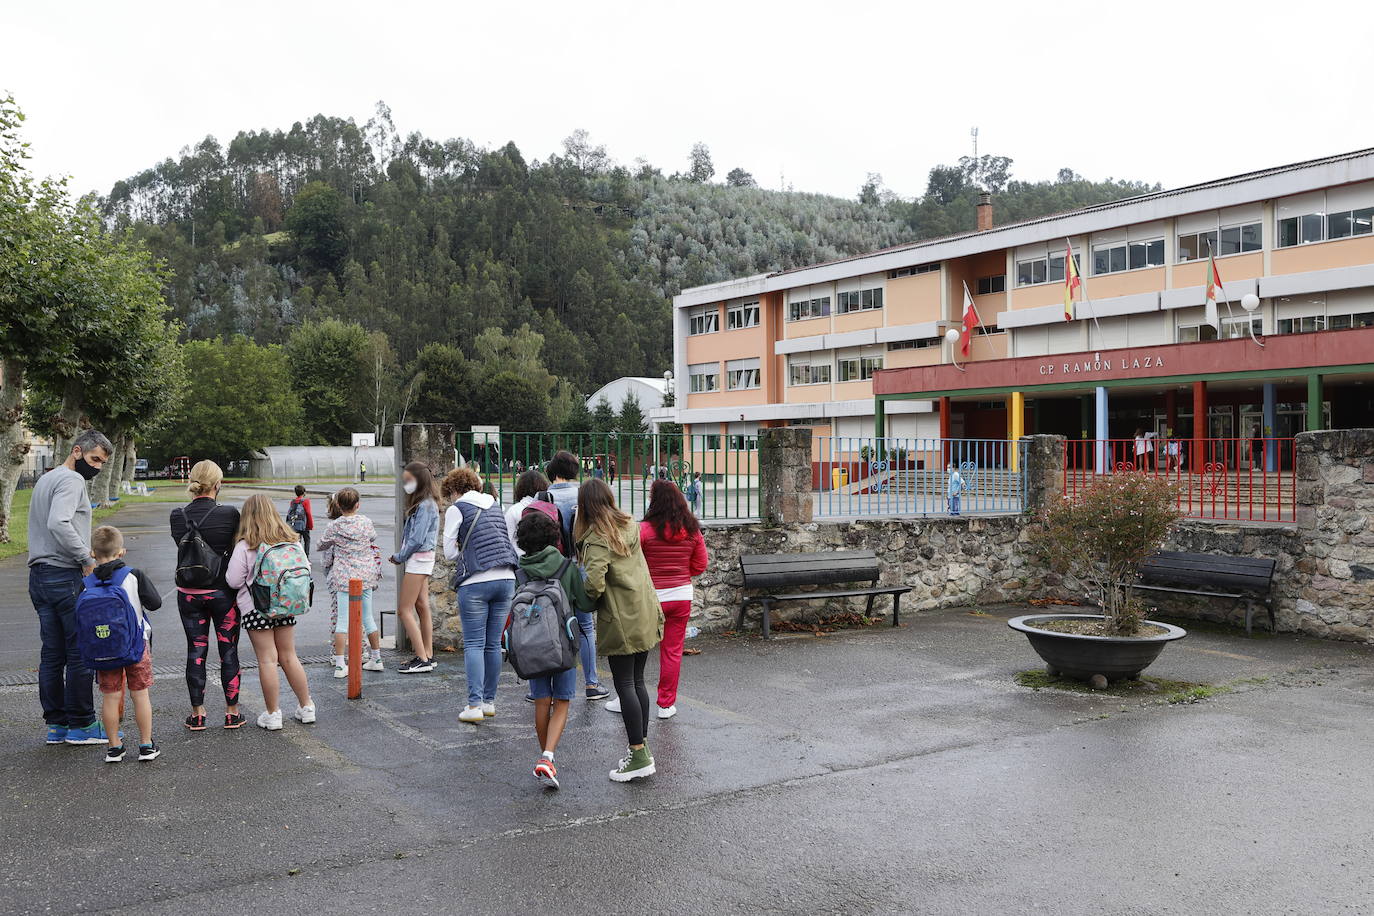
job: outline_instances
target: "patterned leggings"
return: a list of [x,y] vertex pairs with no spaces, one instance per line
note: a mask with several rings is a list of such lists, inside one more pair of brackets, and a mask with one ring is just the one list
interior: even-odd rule
[[233,596],[223,591],[215,591],[202,594],[178,593],[178,607],[188,646],[186,677],[191,706],[203,706],[207,678],[206,667],[210,631],[212,623],[216,635],[221,668],[220,673],[226,705],[233,706],[238,703],[240,680],[240,665],[238,655],[240,628],[239,612]]

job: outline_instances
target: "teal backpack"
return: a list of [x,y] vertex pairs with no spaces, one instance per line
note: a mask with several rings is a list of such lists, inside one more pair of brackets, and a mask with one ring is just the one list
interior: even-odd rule
[[279,544],[259,546],[249,585],[255,609],[269,618],[303,615],[309,611],[313,598],[313,581],[309,561],[300,542],[284,542]]

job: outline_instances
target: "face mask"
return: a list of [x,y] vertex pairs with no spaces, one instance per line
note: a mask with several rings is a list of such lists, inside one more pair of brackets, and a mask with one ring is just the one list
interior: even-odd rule
[[93,466],[86,461],[84,455],[76,459],[75,465],[75,469],[84,479],[88,481],[93,479],[100,473],[100,469]]
[[407,495],[414,494],[417,488],[417,482],[414,480],[403,482],[403,490]]

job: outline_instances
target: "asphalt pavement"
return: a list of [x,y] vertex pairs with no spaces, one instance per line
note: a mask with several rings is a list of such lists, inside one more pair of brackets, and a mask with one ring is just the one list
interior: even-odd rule
[[[558,756],[562,791],[543,791],[529,773],[538,752],[521,687],[505,672],[494,719],[475,727],[457,722],[464,692],[460,659],[450,655],[428,676],[369,672],[362,700],[350,701],[322,666],[309,668],[320,720],[311,727],[288,721],[283,731],[184,732],[185,689],[176,675],[160,677],[153,689],[160,760],[104,765],[99,748],[42,746],[35,687],[0,686],[1,841],[7,852],[0,912],[279,913],[548,913],[1313,914],[1374,912],[1371,858],[1374,661],[1369,647],[1284,636],[1249,639],[1232,632],[1198,631],[1167,649],[1152,675],[1228,685],[1231,690],[1189,705],[1018,687],[1014,673],[1037,666],[1024,638],[1004,626],[1013,609],[918,613],[907,626],[814,636],[700,638],[703,654],[685,659],[678,717],[649,728],[658,775],[626,786],[606,779],[625,745],[619,718],[579,698]],[[20,633],[12,570],[0,569],[0,616],[6,643]],[[244,677],[244,704],[252,718],[262,702],[253,676]],[[181,650],[170,639],[154,663],[175,663]]]

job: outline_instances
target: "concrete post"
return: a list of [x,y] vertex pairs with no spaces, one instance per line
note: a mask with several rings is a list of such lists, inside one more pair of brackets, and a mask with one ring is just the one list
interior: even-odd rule
[[[423,424],[399,424],[394,427],[393,440],[396,455],[395,500],[395,549],[399,549],[405,518],[405,494],[402,489],[402,472],[406,464],[417,462],[426,464],[434,475],[436,483],[455,467],[455,442],[457,427],[452,424],[427,423]],[[435,647],[461,645],[461,632],[455,594],[449,585],[453,564],[445,558],[441,546],[436,544],[436,564],[428,585]],[[409,648],[404,628],[398,618],[396,632],[396,648],[401,651]],[[395,567],[398,595],[404,575],[403,567]],[[444,507],[440,505],[441,520]]]
[[1263,387],[1263,399],[1262,416],[1264,444],[1264,468],[1266,472],[1274,472],[1277,468],[1277,451],[1274,439],[1276,424],[1277,394],[1277,386],[1273,383],[1266,383]]
[[1109,426],[1109,402],[1108,389],[1104,386],[1097,386],[1095,390],[1095,437],[1096,441],[1095,470],[1097,474],[1104,474],[1109,472],[1112,459]]
[[760,517],[765,525],[806,524],[812,522],[813,512],[812,481],[812,430],[806,427],[781,427],[760,430],[758,444]]

